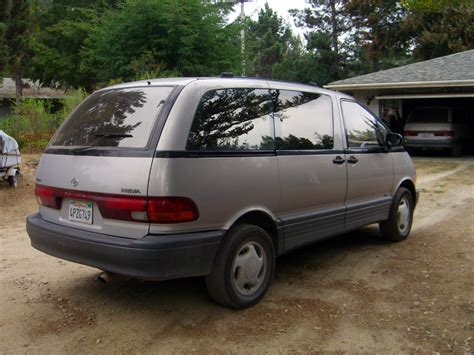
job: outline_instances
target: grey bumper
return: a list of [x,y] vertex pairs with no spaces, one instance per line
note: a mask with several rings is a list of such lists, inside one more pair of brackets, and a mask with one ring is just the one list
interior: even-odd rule
[[148,235],[140,239],[130,239],[93,233],[59,225],[43,220],[38,213],[27,217],[27,231],[33,247],[47,254],[78,263],[95,267],[109,272],[141,278],[159,280],[195,276],[200,276],[209,274],[218,248],[225,233],[223,230],[194,233],[167,235]]

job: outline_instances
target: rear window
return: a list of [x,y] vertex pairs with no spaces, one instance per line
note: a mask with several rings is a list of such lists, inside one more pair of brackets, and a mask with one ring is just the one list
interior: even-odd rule
[[97,92],[88,97],[71,115],[59,129],[51,141],[51,146],[69,146],[73,147],[84,146],[139,148],[146,147],[156,119],[160,110],[174,87],[146,87],[139,88],[115,89]]
[[408,123],[448,123],[449,117],[449,108],[423,108],[421,109],[415,109],[410,115],[408,119]]

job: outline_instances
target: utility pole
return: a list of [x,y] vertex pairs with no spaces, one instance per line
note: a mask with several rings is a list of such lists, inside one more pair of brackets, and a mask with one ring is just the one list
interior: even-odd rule
[[245,12],[244,3],[254,1],[252,0],[220,0],[225,3],[230,3],[234,5],[238,3],[240,3],[240,14],[241,30],[240,34],[241,40],[241,51],[242,63],[242,67],[241,76],[245,76],[246,73],[245,68],[246,64],[245,57]]
[[245,76],[246,72],[245,67],[246,67],[245,54],[245,25],[244,20],[245,22],[245,17],[244,0],[240,0],[241,8],[240,16],[241,26],[241,48],[242,68],[242,76]]

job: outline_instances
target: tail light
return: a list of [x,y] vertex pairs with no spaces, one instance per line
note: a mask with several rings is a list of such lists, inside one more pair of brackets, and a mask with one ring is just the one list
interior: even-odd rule
[[405,130],[404,133],[405,136],[417,136],[418,134],[418,132],[416,131],[409,130]]
[[195,221],[199,218],[199,212],[197,206],[191,199],[184,197],[153,197],[129,196],[68,190],[49,187],[36,184],[35,193],[38,203],[43,206],[59,210],[63,199],[67,198],[91,201],[96,203],[102,216],[107,219],[125,220],[132,221],[156,223],[179,223]]
[[447,131],[437,131],[433,132],[435,136],[446,137],[453,137],[455,136],[455,132],[450,130],[445,130]]

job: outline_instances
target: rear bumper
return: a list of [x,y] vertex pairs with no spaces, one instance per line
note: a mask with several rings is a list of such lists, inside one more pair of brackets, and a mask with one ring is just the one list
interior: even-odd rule
[[169,235],[148,235],[140,239],[130,239],[93,233],[59,225],[43,220],[39,214],[34,214],[27,217],[26,228],[33,247],[47,254],[60,258],[78,263],[95,267],[109,272],[147,279],[159,280],[195,276],[201,276],[209,274],[218,248],[225,233],[223,230],[193,233]]
[[450,138],[440,139],[423,139],[409,138],[405,138],[403,145],[404,147],[413,148],[451,148],[457,144],[458,144],[459,140]]

